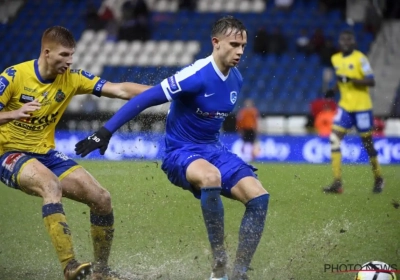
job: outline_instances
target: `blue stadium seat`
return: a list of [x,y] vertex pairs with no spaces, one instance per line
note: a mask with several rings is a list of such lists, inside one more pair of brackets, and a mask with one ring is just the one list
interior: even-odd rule
[[[308,102],[320,94],[322,86],[322,69],[318,55],[305,56],[296,52],[295,41],[301,29],[306,29],[311,34],[318,27],[322,28],[326,36],[331,36],[336,43],[338,34],[343,28],[350,28],[344,21],[341,12],[337,10],[329,12],[325,15],[317,14],[318,0],[313,0],[307,1],[295,1],[294,8],[289,12],[279,11],[273,8],[273,1],[268,1],[266,10],[262,13],[232,13],[244,21],[249,32],[248,46],[239,68],[244,78],[243,93],[242,98],[249,96],[256,98],[257,104],[263,112],[275,113],[294,112],[308,112]],[[83,19],[87,3],[86,1],[27,1],[16,17],[14,21],[8,24],[0,24],[0,35],[3,40],[0,46],[0,52],[9,54],[0,58],[0,69],[12,64],[37,57],[40,50],[40,37],[45,28],[55,24],[63,25],[71,29],[76,38],[80,38],[86,27]],[[200,42],[203,46],[194,59],[202,58],[209,55],[211,51],[209,33],[209,27],[221,13],[199,13],[187,11],[176,13],[167,12],[163,13],[153,12],[153,25],[152,40],[195,40]],[[138,82],[155,84],[180,69],[176,67],[112,67],[105,65],[102,75],[105,79],[114,80],[133,80]],[[263,56],[253,54],[252,50],[254,36],[253,32],[263,25],[269,30],[276,26],[280,26],[282,31],[287,38],[288,46],[288,52],[280,56],[270,54]],[[367,52],[373,39],[372,35],[365,32],[362,24],[356,23],[352,28],[356,33],[360,51]],[[91,0],[98,8],[103,0]]]

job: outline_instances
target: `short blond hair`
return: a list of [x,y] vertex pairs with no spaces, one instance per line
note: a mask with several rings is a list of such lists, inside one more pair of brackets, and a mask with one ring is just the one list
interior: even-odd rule
[[56,43],[69,48],[75,48],[76,44],[76,42],[73,35],[67,28],[60,26],[54,26],[45,30],[42,37],[42,46],[47,43]]

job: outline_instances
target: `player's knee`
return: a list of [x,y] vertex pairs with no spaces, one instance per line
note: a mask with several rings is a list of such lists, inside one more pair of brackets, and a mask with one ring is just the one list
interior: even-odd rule
[[337,134],[333,132],[330,134],[329,141],[330,139],[331,149],[332,151],[336,151],[340,150],[340,146],[341,140]]
[[221,174],[218,169],[214,169],[216,170],[208,171],[204,174],[204,175],[202,179],[201,185],[204,187],[217,186],[221,186]]
[[111,201],[111,196],[109,192],[105,189],[100,189],[102,190],[99,190],[95,200],[93,204],[94,204],[94,207],[97,213],[106,214],[110,212],[112,208]]
[[40,195],[46,200],[53,202],[57,202],[61,201],[62,193],[62,188],[59,180],[55,177],[53,178],[48,180],[41,186],[38,188],[42,190],[41,191]]

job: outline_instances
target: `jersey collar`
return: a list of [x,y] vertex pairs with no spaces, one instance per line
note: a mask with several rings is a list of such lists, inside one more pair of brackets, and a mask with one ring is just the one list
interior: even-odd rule
[[55,80],[56,79],[52,79],[46,80],[41,77],[38,66],[38,60],[34,60],[34,68],[36,76],[41,83],[45,84],[49,84],[54,82]]
[[213,67],[218,76],[222,79],[220,80],[226,81],[229,75],[230,71],[230,69],[227,75],[225,76],[220,70],[216,64],[214,59],[212,55],[210,55],[210,59]]
[[345,54],[342,52],[342,56],[343,58],[351,56],[354,52],[354,49],[352,52],[347,55],[343,55]]

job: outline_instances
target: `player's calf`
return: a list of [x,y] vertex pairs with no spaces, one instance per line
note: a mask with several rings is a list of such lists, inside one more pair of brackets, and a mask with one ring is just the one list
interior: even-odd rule
[[230,279],[231,280],[247,280],[249,279],[246,272],[244,272],[234,271]]
[[252,259],[262,236],[268,209],[269,199],[269,194],[267,193],[254,198],[246,203],[246,210],[241,223],[239,234],[239,242],[234,265],[234,270],[233,274],[236,278],[233,279],[247,279],[246,273],[249,268]]

